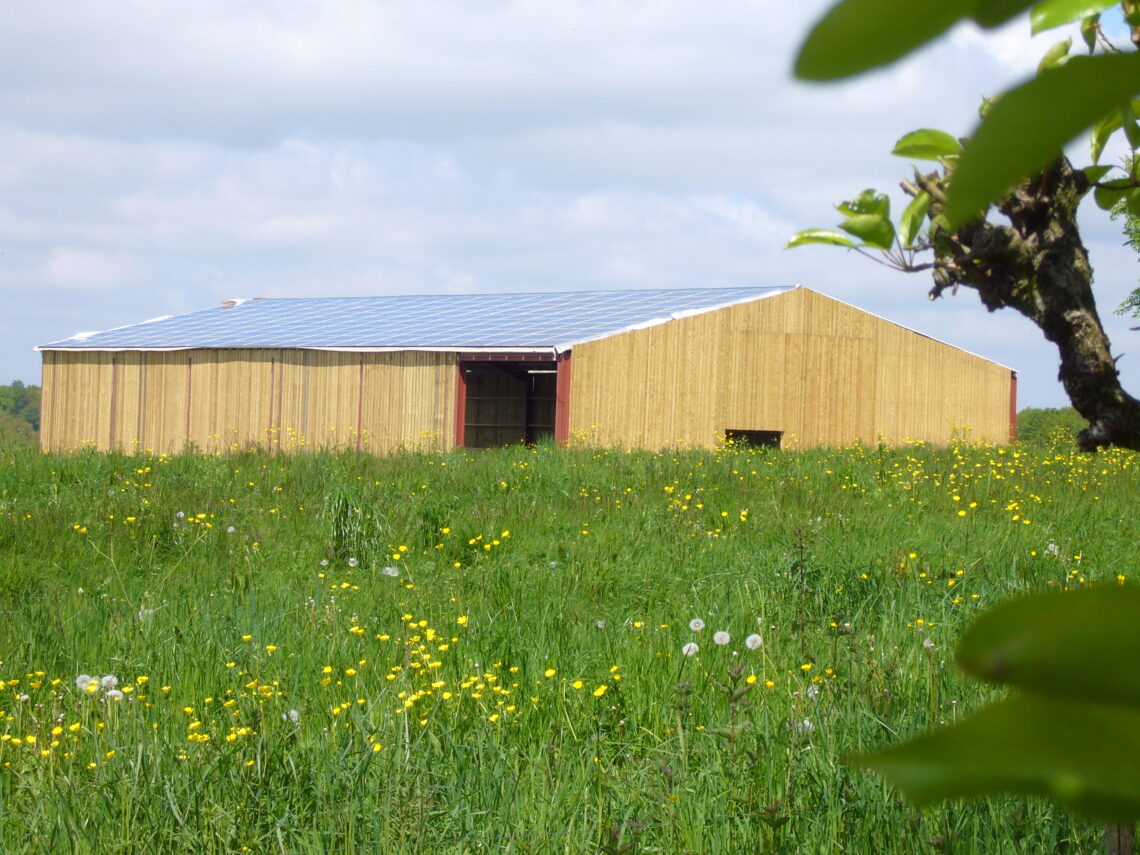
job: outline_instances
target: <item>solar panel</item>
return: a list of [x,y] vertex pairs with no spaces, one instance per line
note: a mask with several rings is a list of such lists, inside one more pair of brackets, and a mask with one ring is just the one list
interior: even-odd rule
[[786,292],[790,286],[659,290],[320,298],[257,299],[229,301],[221,306],[179,316],[165,317],[94,333],[83,333],[39,347],[43,350],[76,349],[263,348],[523,349],[564,348],[630,329]]

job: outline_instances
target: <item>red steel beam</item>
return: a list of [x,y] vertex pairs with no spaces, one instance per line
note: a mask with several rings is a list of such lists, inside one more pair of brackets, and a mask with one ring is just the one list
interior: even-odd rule
[[460,354],[456,364],[457,375],[456,390],[456,402],[455,411],[456,415],[455,432],[455,447],[464,447],[465,441],[465,426],[467,385],[464,372],[465,362]]
[[566,352],[558,355],[556,362],[557,375],[556,380],[555,425],[554,437],[557,446],[566,446],[569,441],[569,417],[571,382],[571,352]]

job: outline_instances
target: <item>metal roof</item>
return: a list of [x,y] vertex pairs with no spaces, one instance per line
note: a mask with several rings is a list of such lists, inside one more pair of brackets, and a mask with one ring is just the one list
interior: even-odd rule
[[37,350],[169,350],[193,348],[295,348],[345,350],[471,350],[562,351],[580,343],[790,291],[796,286],[651,290],[361,297],[226,300],[221,306],[179,316],[168,316],[99,332],[87,332],[40,346]]

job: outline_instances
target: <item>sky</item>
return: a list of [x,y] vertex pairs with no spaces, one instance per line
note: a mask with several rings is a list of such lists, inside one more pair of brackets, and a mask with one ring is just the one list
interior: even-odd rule
[[[871,186],[890,193],[897,208],[906,202],[896,185],[911,165],[888,154],[898,136],[922,126],[968,135],[982,98],[1028,76],[1057,32],[1030,39],[1024,18],[988,33],[967,25],[902,63],[843,84],[809,85],[791,80],[795,49],[828,3],[670,0],[182,0],[55,0],[8,5],[0,48],[0,381],[40,382],[40,357],[33,347],[72,335],[205,308],[230,298],[516,292],[801,284],[1018,370],[1020,406],[1066,406],[1055,350],[1029,321],[1010,311],[988,314],[971,290],[931,303],[927,275],[897,273],[834,247],[783,248],[795,230],[838,225],[835,204]],[[1136,285],[1140,269],[1119,228],[1089,202],[1082,211],[1082,232],[1094,266],[1097,297],[1127,388],[1140,391],[1140,334],[1111,312]],[[1087,163],[1083,140],[1072,152]]]

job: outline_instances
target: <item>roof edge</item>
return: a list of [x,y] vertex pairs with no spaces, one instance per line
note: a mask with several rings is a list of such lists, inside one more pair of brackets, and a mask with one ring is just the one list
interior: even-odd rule
[[564,343],[557,346],[559,352],[570,350],[575,346],[631,332],[650,328],[677,320],[692,317],[789,293],[804,287],[799,283],[788,286],[764,286],[764,293],[753,294],[742,298],[702,308],[675,312],[668,315],[635,324],[601,335]]

